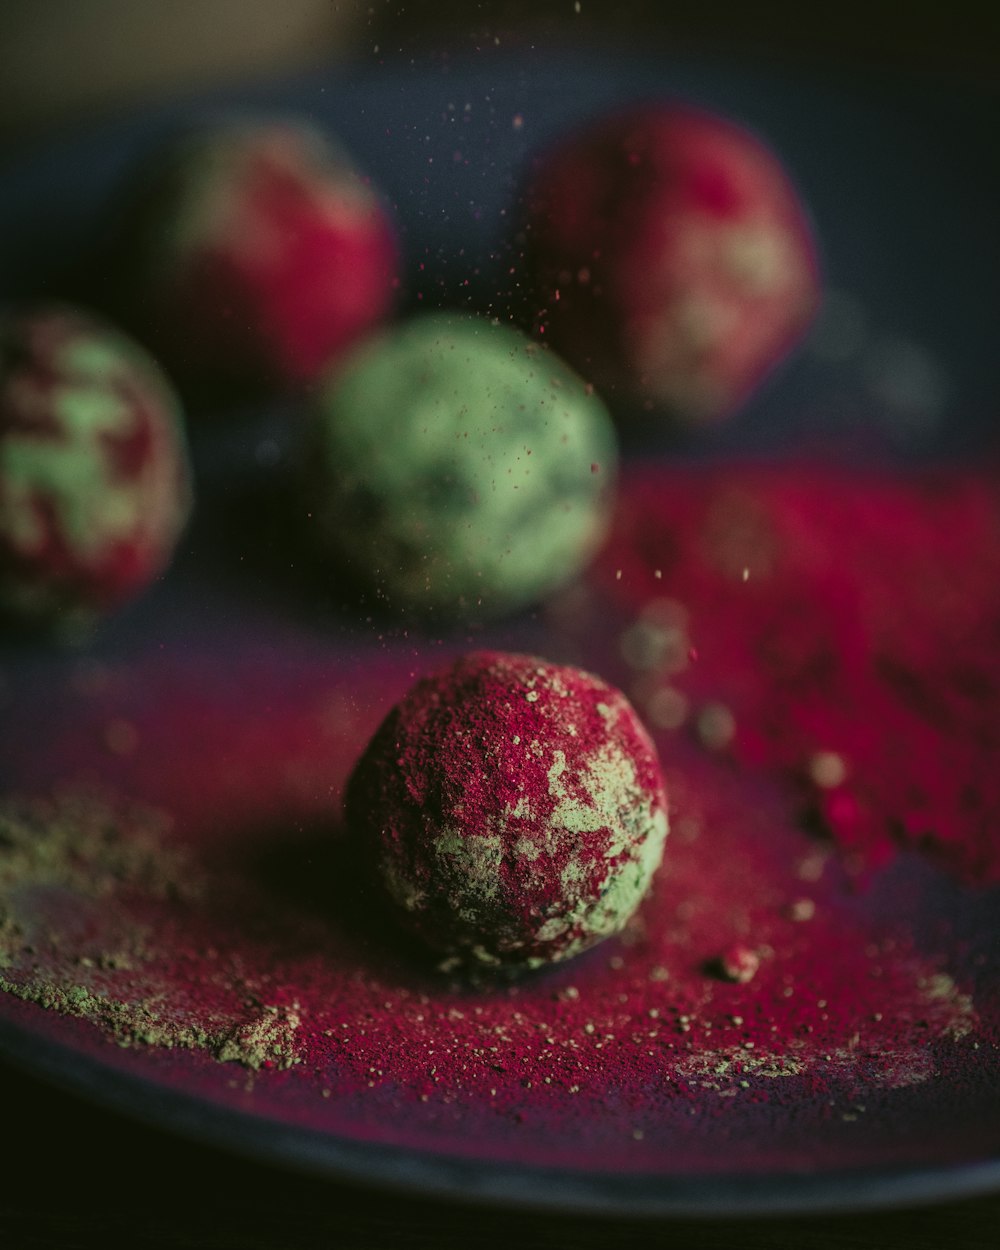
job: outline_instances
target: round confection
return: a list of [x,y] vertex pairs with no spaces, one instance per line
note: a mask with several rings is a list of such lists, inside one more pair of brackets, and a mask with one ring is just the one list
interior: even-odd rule
[[467,655],[442,672],[418,682],[382,723],[349,779],[345,804],[347,823],[373,851],[379,875],[404,924],[448,963],[529,969],[570,958],[621,930],[635,912],[660,862],[667,830],[667,808],[655,747],[623,694],[592,674],[525,655],[481,651]]
[[615,480],[616,448],[610,417],[593,391],[553,354],[518,332],[481,318],[438,313],[421,316],[366,343],[320,387],[314,409],[309,457],[314,521],[328,550],[395,608],[465,616],[495,616],[525,605],[572,579],[604,537]]
[[191,508],[190,475],[178,401],[160,369],[135,342],[82,312],[58,306],[0,320],[0,612],[19,621],[71,624],[108,611],[145,587],[167,565]]
[[806,212],[778,159],[756,137],[727,120],[683,105],[647,104],[601,118],[559,142],[535,161],[525,200],[526,279],[536,324],[571,363],[606,392],[648,409],[664,410],[681,423],[706,423],[732,414],[801,336],[814,316],[819,296],[817,261]]
[[181,137],[157,154],[155,167],[143,170],[129,208],[123,214],[115,258],[120,312],[181,377],[250,389],[254,386],[296,387],[313,379],[334,357],[389,313],[398,287],[398,250],[393,226],[379,197],[345,155],[309,127],[277,123],[229,125]]

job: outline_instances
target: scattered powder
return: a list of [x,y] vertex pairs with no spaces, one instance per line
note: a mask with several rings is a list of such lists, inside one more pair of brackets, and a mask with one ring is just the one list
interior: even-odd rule
[[[662,469],[627,480],[616,538],[564,627],[530,649],[566,655],[614,680],[616,664],[634,675],[639,705],[663,683],[683,694],[690,711],[677,728],[657,727],[673,832],[650,893],[621,935],[571,961],[512,983],[472,982],[434,969],[384,909],[336,815],[360,746],[417,675],[442,664],[442,648],[401,642],[342,664],[302,635],[282,636],[273,655],[239,639],[166,661],[157,645],[130,657],[128,677],[77,687],[10,668],[6,709],[23,732],[0,745],[0,772],[42,792],[87,775],[173,814],[173,822],[126,805],[64,802],[4,808],[0,854],[0,975],[13,1011],[41,1003],[100,1044],[102,1035],[127,1047],[123,1063],[151,1048],[186,1089],[195,1071],[237,1091],[281,1116],[293,1105],[327,1131],[413,1146],[572,1166],[679,1169],[843,1164],[846,1140],[858,1166],[940,1157],[967,1159],[993,1149],[1000,1098],[996,834],[977,803],[992,793],[995,725],[985,701],[997,660],[984,644],[996,622],[1000,544],[989,541],[996,505],[971,478],[890,484],[758,471],[727,477]],[[697,730],[698,713],[714,703],[732,714],[730,744],[707,750]],[[866,819],[849,827],[822,803],[839,794],[865,800]],[[934,821],[911,823],[904,779],[923,786]],[[119,719],[134,728],[132,754],[108,750],[106,727]],[[627,651],[653,666],[632,669],[617,640],[638,618],[650,627]],[[890,653],[916,684],[888,684],[874,660]],[[959,782],[974,787],[966,805],[952,792]]]
[[[622,634],[623,657],[634,671],[637,701],[657,725],[684,732],[689,725],[706,748],[729,752],[748,769],[762,769],[789,788],[804,822],[833,838],[863,868],[877,868],[902,847],[920,850],[971,882],[1000,882],[1000,771],[994,766],[1000,746],[1000,491],[986,475],[949,471],[892,477],[802,468],[691,469],[635,469],[625,483],[616,530],[594,578],[635,615]],[[666,593],[678,606],[684,634],[665,656],[649,643],[651,615]],[[695,647],[699,662],[679,670],[674,658],[686,644]],[[696,708],[692,724],[680,706]]]
[[[192,1005],[174,970],[164,968],[163,954],[185,916],[210,904],[209,880],[188,855],[165,840],[171,822],[161,811],[116,805],[95,797],[65,796],[55,801],[9,804],[0,807],[0,989],[43,1007],[93,1021],[121,1045],[203,1048],[222,1061],[233,1060],[253,1069],[295,1063],[294,1031],[300,1022],[296,1011],[246,1000],[232,1007]],[[242,977],[209,953],[213,983],[239,985]],[[192,973],[200,961],[191,951],[187,956]]]
[[[590,1105],[621,1084],[656,1104],[738,1093],[751,1084],[807,1078],[810,1090],[844,1081],[891,1089],[928,1081],[939,1068],[941,1045],[965,1047],[982,1034],[972,994],[903,932],[879,936],[846,896],[804,925],[795,919],[794,830],[774,828],[767,810],[748,817],[738,788],[710,780],[695,758],[666,782],[690,817],[713,829],[713,872],[706,873],[702,841],[678,845],[668,873],[615,946],[598,948],[559,972],[513,984],[466,981],[438,973],[413,955],[365,884],[347,838],[291,851],[292,873],[302,879],[329,871],[330,915],[261,868],[260,848],[198,858],[174,844],[168,820],[154,812],[74,798],[0,811],[0,989],[44,1007],[90,1021],[120,1045],[190,1049],[255,1070],[293,1069],[340,1097],[373,1088],[400,1104],[481,1100],[523,1117],[525,1105],[555,1107],[568,1090]],[[739,855],[748,838],[758,848],[752,857]]]

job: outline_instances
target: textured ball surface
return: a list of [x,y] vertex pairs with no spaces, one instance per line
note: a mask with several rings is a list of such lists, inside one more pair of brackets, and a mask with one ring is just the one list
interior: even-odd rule
[[169,384],[155,363],[132,340],[81,312],[55,307],[0,321],[0,609],[9,617],[30,621],[81,621],[111,609],[146,586],[167,565],[190,510],[190,478],[179,407]]
[[351,776],[346,795],[347,822],[371,844],[381,878],[405,924],[438,954],[461,963],[529,968],[569,958],[622,929],[636,910],[660,862],[667,829],[667,807],[654,746],[624,695],[590,673],[519,654],[480,652],[467,655],[441,673],[418,682],[382,723]]
[[452,614],[496,616],[527,604],[574,578],[604,537],[615,477],[616,445],[608,413],[589,387],[557,358],[515,331],[482,319],[430,313],[363,345],[321,389],[316,400],[309,459],[316,522],[325,546],[394,607]]
[[376,194],[347,159],[310,128],[288,124],[225,126],[177,140],[158,156],[156,169],[146,172],[122,228],[117,258],[122,312],[181,376],[219,383],[294,386],[310,381],[334,358],[390,311],[398,283],[398,251],[393,227]]
[[803,206],[777,158],[752,135],[727,120],[682,105],[644,105],[597,120],[538,157],[526,196],[526,282],[536,302],[531,311],[557,350],[605,391],[666,410],[683,422],[710,422],[732,413],[805,331],[818,305],[819,285],[815,252]]

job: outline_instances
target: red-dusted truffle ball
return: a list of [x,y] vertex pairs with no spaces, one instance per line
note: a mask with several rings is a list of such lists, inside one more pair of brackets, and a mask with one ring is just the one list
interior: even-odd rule
[[398,252],[394,229],[376,193],[345,156],[311,128],[289,124],[226,126],[186,136],[158,154],[156,168],[143,173],[136,198],[122,225],[116,260],[121,314],[181,376],[207,382],[253,386],[296,386],[310,381],[340,353],[390,312],[398,283]]
[[524,655],[480,651],[465,656],[444,671],[418,682],[383,722],[351,775],[345,804],[348,823],[373,849],[379,874],[404,923],[445,960],[463,964],[530,968],[569,958],[622,929],[637,908],[660,861],[667,829],[666,802],[655,748],[625,696],[593,674]]
[[747,131],[724,119],[686,106],[653,103],[605,117],[562,140],[536,160],[526,195],[526,269],[536,325],[577,369],[606,392],[666,410],[684,423],[709,422],[730,414],[803,333],[817,308],[819,285],[815,253],[803,205],[776,157]]
[[0,321],[0,612],[13,619],[54,624],[81,623],[112,608],[145,587],[167,564],[190,510],[190,476],[178,402],[159,367],[131,340],[84,313],[65,308],[51,308]]

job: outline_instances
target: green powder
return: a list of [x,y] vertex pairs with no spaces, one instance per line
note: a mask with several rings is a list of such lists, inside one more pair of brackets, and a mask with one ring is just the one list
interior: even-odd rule
[[266,1066],[286,1068],[298,1062],[296,1031],[300,1021],[299,1010],[268,1004],[246,990],[240,968],[219,960],[216,992],[200,996],[157,950],[158,923],[169,913],[175,927],[210,910],[217,884],[168,839],[170,820],[159,812],[76,796],[51,801],[0,805],[0,990],[49,1010],[90,1021],[121,1046],[204,1049],[221,1062],[235,1062],[253,1070]]

